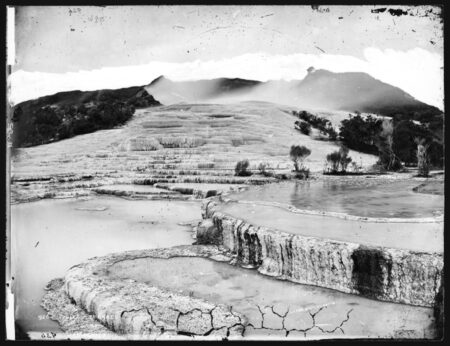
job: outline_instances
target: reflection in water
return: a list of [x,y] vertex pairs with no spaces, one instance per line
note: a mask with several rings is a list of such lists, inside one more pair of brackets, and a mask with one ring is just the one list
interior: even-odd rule
[[[303,329],[309,328],[314,324],[310,314],[325,306],[325,310],[318,314],[315,323],[326,330],[331,330],[342,322],[351,309],[350,318],[343,327],[347,336],[387,336],[402,328],[423,330],[433,322],[430,316],[431,309],[377,301],[314,286],[302,285],[275,279],[259,274],[256,270],[246,269],[202,258],[175,257],[170,259],[143,258],[118,262],[109,268],[109,275],[114,278],[129,278],[186,295],[232,306],[233,310],[244,314],[254,326],[260,327],[262,320],[258,305],[265,314],[265,327],[282,328],[282,319],[272,313],[271,306],[281,314],[289,310],[285,323],[285,327]],[[251,327],[245,335],[265,335],[271,331],[251,330]],[[320,329],[314,328],[311,333],[324,336]]]
[[230,195],[232,199],[277,202],[291,205],[300,209],[328,211],[366,217],[394,217],[398,218],[427,217],[437,216],[443,214],[444,196],[440,195],[421,194],[415,193],[412,189],[419,184],[414,181],[379,182],[326,180],[324,181],[303,181],[288,182],[252,187],[246,191]]

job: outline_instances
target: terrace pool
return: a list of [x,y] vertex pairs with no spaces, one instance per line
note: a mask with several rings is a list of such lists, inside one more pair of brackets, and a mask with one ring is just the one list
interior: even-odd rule
[[[434,333],[432,309],[378,301],[319,287],[297,284],[261,275],[255,271],[208,259],[192,257],[177,257],[166,259],[146,257],[118,262],[110,267],[108,276],[112,278],[132,279],[185,295],[231,306],[233,310],[244,314],[255,328],[248,327],[244,336],[258,338],[270,336],[286,337],[286,330],[292,330],[287,336],[297,338],[375,337],[408,337],[430,338]],[[279,315],[286,315],[284,322]]]
[[252,187],[246,191],[230,194],[229,197],[236,200],[274,202],[291,205],[299,209],[311,211],[315,210],[347,214],[356,216],[380,218],[413,218],[432,217],[442,215],[444,210],[444,195],[434,195],[415,192],[411,190],[422,182],[412,180],[406,181],[384,181],[357,177],[352,179],[313,181],[291,181]]

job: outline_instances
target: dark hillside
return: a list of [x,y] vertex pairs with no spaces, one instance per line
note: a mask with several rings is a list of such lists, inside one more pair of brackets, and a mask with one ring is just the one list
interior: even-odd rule
[[113,127],[124,123],[132,116],[136,108],[140,108],[161,105],[142,87],[130,87],[113,90],[109,89],[92,91],[82,91],[78,90],[59,93],[20,103],[13,108],[13,147],[23,147],[37,145],[71,137],[75,135],[92,132]]

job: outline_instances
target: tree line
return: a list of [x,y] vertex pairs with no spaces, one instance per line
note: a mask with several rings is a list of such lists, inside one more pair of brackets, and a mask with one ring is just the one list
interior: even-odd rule
[[423,150],[430,165],[437,168],[443,167],[444,148],[443,141],[443,120],[435,117],[429,119],[429,122],[420,123],[408,119],[404,116],[397,116],[381,118],[370,115],[364,117],[358,112],[354,115],[350,114],[348,118],[341,121],[338,135],[333,128],[329,120],[304,111],[292,113],[302,120],[295,122],[295,127],[304,134],[309,135],[311,131],[311,126],[317,128],[323,133],[328,135],[329,140],[338,140],[346,147],[361,152],[379,156],[379,164],[385,169],[394,171],[400,169],[405,165],[418,165],[418,150]]

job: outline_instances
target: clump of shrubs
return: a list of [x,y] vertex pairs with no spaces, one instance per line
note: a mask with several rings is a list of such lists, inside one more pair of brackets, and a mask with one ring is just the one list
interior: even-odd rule
[[299,130],[302,133],[306,135],[309,135],[311,132],[311,125],[304,121],[296,121],[295,124],[295,128]]
[[238,162],[237,163],[235,167],[235,176],[251,176],[252,174],[248,169],[249,165],[249,161],[247,160],[242,160]]
[[339,136],[343,144],[351,149],[370,154],[377,155],[379,150],[376,145],[379,135],[382,130],[382,120],[371,115],[364,117],[358,112],[355,116],[350,113],[348,118],[341,121]]
[[266,162],[262,162],[258,165],[258,169],[261,175],[268,177],[268,176],[272,176],[272,173],[267,171],[269,164]]
[[338,134],[333,127],[331,123],[332,122],[328,122],[325,127],[325,128],[322,132],[328,135],[329,139],[333,141],[337,139]]
[[327,135],[330,140],[336,140],[338,134],[334,129],[331,123],[328,119],[314,115],[308,112],[304,111],[298,111],[300,112],[293,111],[293,115],[297,117],[303,121],[295,121],[296,128],[300,130],[303,133],[309,135],[311,132],[311,126],[317,129],[323,134]]
[[311,154],[311,150],[304,146],[296,145],[292,145],[290,149],[290,157],[293,162],[296,178],[302,179],[306,179],[309,178],[310,170],[304,164],[304,160]]
[[349,149],[344,146],[340,146],[342,147],[338,150],[333,152],[327,155],[326,160],[326,167],[324,173],[333,174],[346,173],[348,165],[352,162],[352,158],[348,156]]

